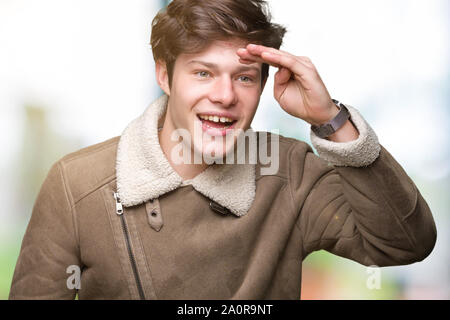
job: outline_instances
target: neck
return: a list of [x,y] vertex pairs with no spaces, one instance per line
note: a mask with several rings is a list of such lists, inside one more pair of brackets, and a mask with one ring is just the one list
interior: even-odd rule
[[[192,179],[207,168],[209,165],[203,162],[200,164],[196,164],[174,163],[171,156],[173,148],[180,142],[170,140],[171,135],[174,130],[168,122],[168,117],[165,117],[164,122],[162,129],[158,131],[159,142],[162,150],[169,162],[169,163],[174,170],[184,180]],[[194,159],[193,150],[191,149],[190,159]]]

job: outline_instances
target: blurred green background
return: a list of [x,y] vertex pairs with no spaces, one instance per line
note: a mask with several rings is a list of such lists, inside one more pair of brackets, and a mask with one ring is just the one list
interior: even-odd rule
[[[438,230],[438,238],[434,251],[422,262],[404,266],[382,268],[380,272],[380,288],[370,289],[366,285],[370,275],[366,267],[322,251],[311,254],[303,263],[302,299],[448,299],[450,286],[449,261],[450,160],[449,125],[450,120],[449,35],[449,2],[445,0],[414,0],[384,1],[329,0],[307,1],[271,0],[270,4],[274,21],[286,25],[289,31],[281,49],[311,58],[333,98],[358,108],[377,133],[381,142],[400,163],[415,182],[432,210]],[[154,66],[149,43],[152,18],[167,1],[83,0],[0,0],[0,141],[3,152],[0,158],[0,200],[2,205],[0,231],[0,299],[7,299],[14,269],[21,243],[37,193],[51,165],[63,155],[120,134],[129,122],[140,114],[152,100],[160,94],[154,78]],[[303,122],[284,113],[272,97],[273,80],[269,79],[252,127],[257,130],[279,129],[281,134],[309,142],[309,127]]]

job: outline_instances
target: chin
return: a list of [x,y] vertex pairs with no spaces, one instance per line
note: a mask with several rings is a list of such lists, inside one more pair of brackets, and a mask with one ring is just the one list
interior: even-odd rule
[[[202,147],[201,154],[204,161],[209,164],[213,161],[217,163],[226,163],[226,158],[228,153],[232,152],[234,148],[234,144],[228,147],[220,143],[208,142],[210,143],[204,143]],[[197,147],[196,150],[198,150]]]
[[234,130],[225,135],[212,135],[207,131],[202,130],[202,127],[200,121],[196,123],[193,129],[193,141],[191,141],[193,144],[193,150],[196,155],[197,159],[201,156],[202,160],[208,164],[211,164],[211,160],[218,163],[225,163],[227,154],[233,152],[236,141],[236,137],[234,136],[236,131]]

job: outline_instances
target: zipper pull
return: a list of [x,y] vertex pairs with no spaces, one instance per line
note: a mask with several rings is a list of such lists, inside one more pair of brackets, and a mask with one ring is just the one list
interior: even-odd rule
[[116,211],[117,215],[122,215],[123,211],[123,208],[121,202],[120,204],[120,199],[118,193],[114,192],[113,193],[116,203]]

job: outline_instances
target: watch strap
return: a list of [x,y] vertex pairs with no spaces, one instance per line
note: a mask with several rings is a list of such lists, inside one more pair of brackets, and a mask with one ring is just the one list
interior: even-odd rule
[[347,121],[350,117],[350,114],[348,110],[345,105],[337,100],[333,99],[332,100],[340,110],[338,114],[332,119],[328,122],[319,126],[315,125],[311,125],[311,129],[317,136],[321,138],[325,138],[329,136],[335,132],[343,126]]

